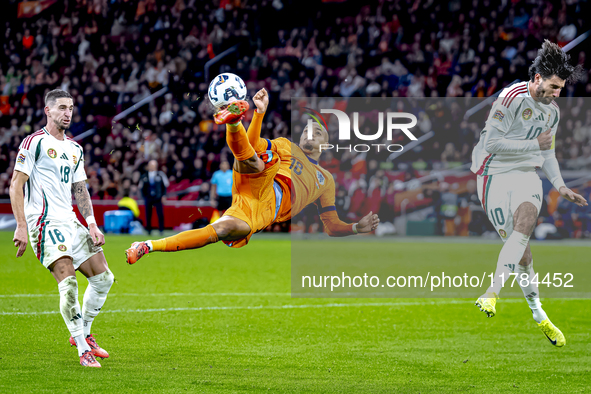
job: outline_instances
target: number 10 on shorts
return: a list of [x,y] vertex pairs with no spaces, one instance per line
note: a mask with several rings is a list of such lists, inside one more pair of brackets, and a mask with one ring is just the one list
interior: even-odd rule
[[497,208],[493,210],[491,208],[490,213],[490,219],[495,227],[504,225],[505,224],[505,220],[503,212],[501,208]]

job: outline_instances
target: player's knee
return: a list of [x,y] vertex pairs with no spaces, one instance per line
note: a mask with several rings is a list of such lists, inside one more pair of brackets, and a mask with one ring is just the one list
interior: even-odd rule
[[527,266],[531,265],[532,261],[532,257],[531,250],[528,248],[527,248],[522,257],[519,263],[520,266]]
[[99,294],[107,294],[114,282],[114,276],[108,268],[107,270],[100,274],[96,275],[93,277],[89,278],[89,285],[93,287],[95,291]]
[[264,168],[264,164],[260,158],[255,154],[251,158],[241,161],[236,161],[234,165],[234,169],[239,173],[256,173],[261,172]]
[[520,205],[516,212],[514,216],[514,230],[527,235],[531,234],[536,223],[538,214],[538,211],[535,205],[529,202],[525,202]]
[[229,218],[229,219],[217,221],[212,225],[218,236],[218,239],[223,240],[231,240],[243,237],[249,234],[250,228],[246,223],[240,220],[233,218]]
[[236,226],[233,220],[223,220],[221,221],[216,222],[212,225],[218,236],[218,239],[223,240],[224,240],[234,231]]

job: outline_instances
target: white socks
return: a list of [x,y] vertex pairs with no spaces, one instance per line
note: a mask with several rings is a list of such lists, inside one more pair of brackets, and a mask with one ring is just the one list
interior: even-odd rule
[[145,242],[148,247],[150,252],[154,251],[153,250],[152,242],[153,241],[149,240]]
[[486,292],[493,292],[499,295],[500,291],[512,272],[516,272],[518,275],[516,279],[520,286],[531,310],[532,310],[534,320],[539,323],[548,318],[541,306],[538,287],[533,281],[539,281],[539,278],[534,278],[533,262],[527,266],[523,266],[519,264],[527,247],[530,237],[514,230],[512,234],[506,241],[499,255],[495,277],[492,285]]
[[84,296],[82,312],[83,322],[83,333],[85,338],[91,334],[90,330],[94,319],[99,313],[105,302],[109,291],[114,281],[114,276],[108,268],[105,272],[88,278],[88,286],[85,292]]
[[76,340],[79,357],[86,351],[91,349],[90,348],[84,339],[83,332],[82,316],[80,312],[80,306],[78,300],[78,286],[75,276],[68,276],[58,284],[60,296],[60,311],[63,317],[65,323],[73,338]]
[[488,292],[495,292],[498,296],[505,281],[509,280],[509,274],[514,271],[522,257],[527,247],[530,237],[516,231],[514,231],[504,244],[499,256],[493,284],[488,290]]
[[533,270],[533,260],[532,263],[527,266],[518,265],[516,272],[518,273],[517,280],[523,292],[527,302],[532,312],[534,320],[539,323],[548,318],[541,306],[542,305],[539,298],[539,292],[537,284],[531,282],[537,282],[541,279],[535,277],[535,274]]
[[496,293],[498,296],[505,282],[509,279],[510,275],[513,271],[506,265],[508,264],[502,264],[498,263],[497,267],[493,281],[493,284],[488,288],[487,293]]

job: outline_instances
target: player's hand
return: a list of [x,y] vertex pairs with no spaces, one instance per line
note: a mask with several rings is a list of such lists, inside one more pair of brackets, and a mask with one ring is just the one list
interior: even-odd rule
[[537,139],[540,147],[541,152],[542,151],[548,150],[551,148],[552,142],[551,129],[548,129],[547,131],[539,135]]
[[380,221],[377,214],[372,214],[374,213],[370,211],[370,213],[368,214],[359,221],[357,225],[357,232],[360,233],[368,233],[374,230],[378,227]]
[[27,229],[21,226],[16,225],[18,226],[17,227],[15,231],[13,239],[14,245],[18,248],[16,256],[17,258],[22,256],[26,250],[28,239]]
[[104,236],[96,224],[92,223],[89,227],[89,232],[92,238],[93,242],[95,246],[102,246],[105,244],[105,240]]
[[562,186],[559,191],[562,197],[571,202],[572,202],[581,207],[586,206],[588,205],[587,200],[582,196],[574,192],[570,189],[564,186]]
[[262,88],[255,95],[254,94],[253,101],[257,109],[257,113],[262,113],[266,112],[267,107],[269,103],[269,97],[267,92],[266,89]]

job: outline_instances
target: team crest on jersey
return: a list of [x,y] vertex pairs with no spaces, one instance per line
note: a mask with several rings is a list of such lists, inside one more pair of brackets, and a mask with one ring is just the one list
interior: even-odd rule
[[75,166],[77,163],[77,157],[75,155],[71,155],[73,156],[73,162]]
[[506,238],[507,236],[507,234],[505,230],[501,229],[500,228],[499,233],[502,238]]
[[53,148],[49,148],[47,152],[48,156],[53,159],[55,159],[57,157],[57,153]]
[[497,110],[494,114],[492,118],[495,119],[496,119],[502,122],[503,119],[505,115],[504,114],[504,113],[499,110]]
[[26,156],[25,158],[24,154],[20,153],[18,157],[17,158],[17,163],[23,165],[25,162]]
[[325,181],[325,178],[322,173],[318,170],[317,171],[317,178],[320,185],[324,185]]
[[58,250],[62,252],[64,252],[68,249],[67,248],[64,244],[60,244],[58,247]]
[[530,120],[533,114],[533,112],[531,108],[526,108],[522,113],[522,118],[527,121],[528,120]]

